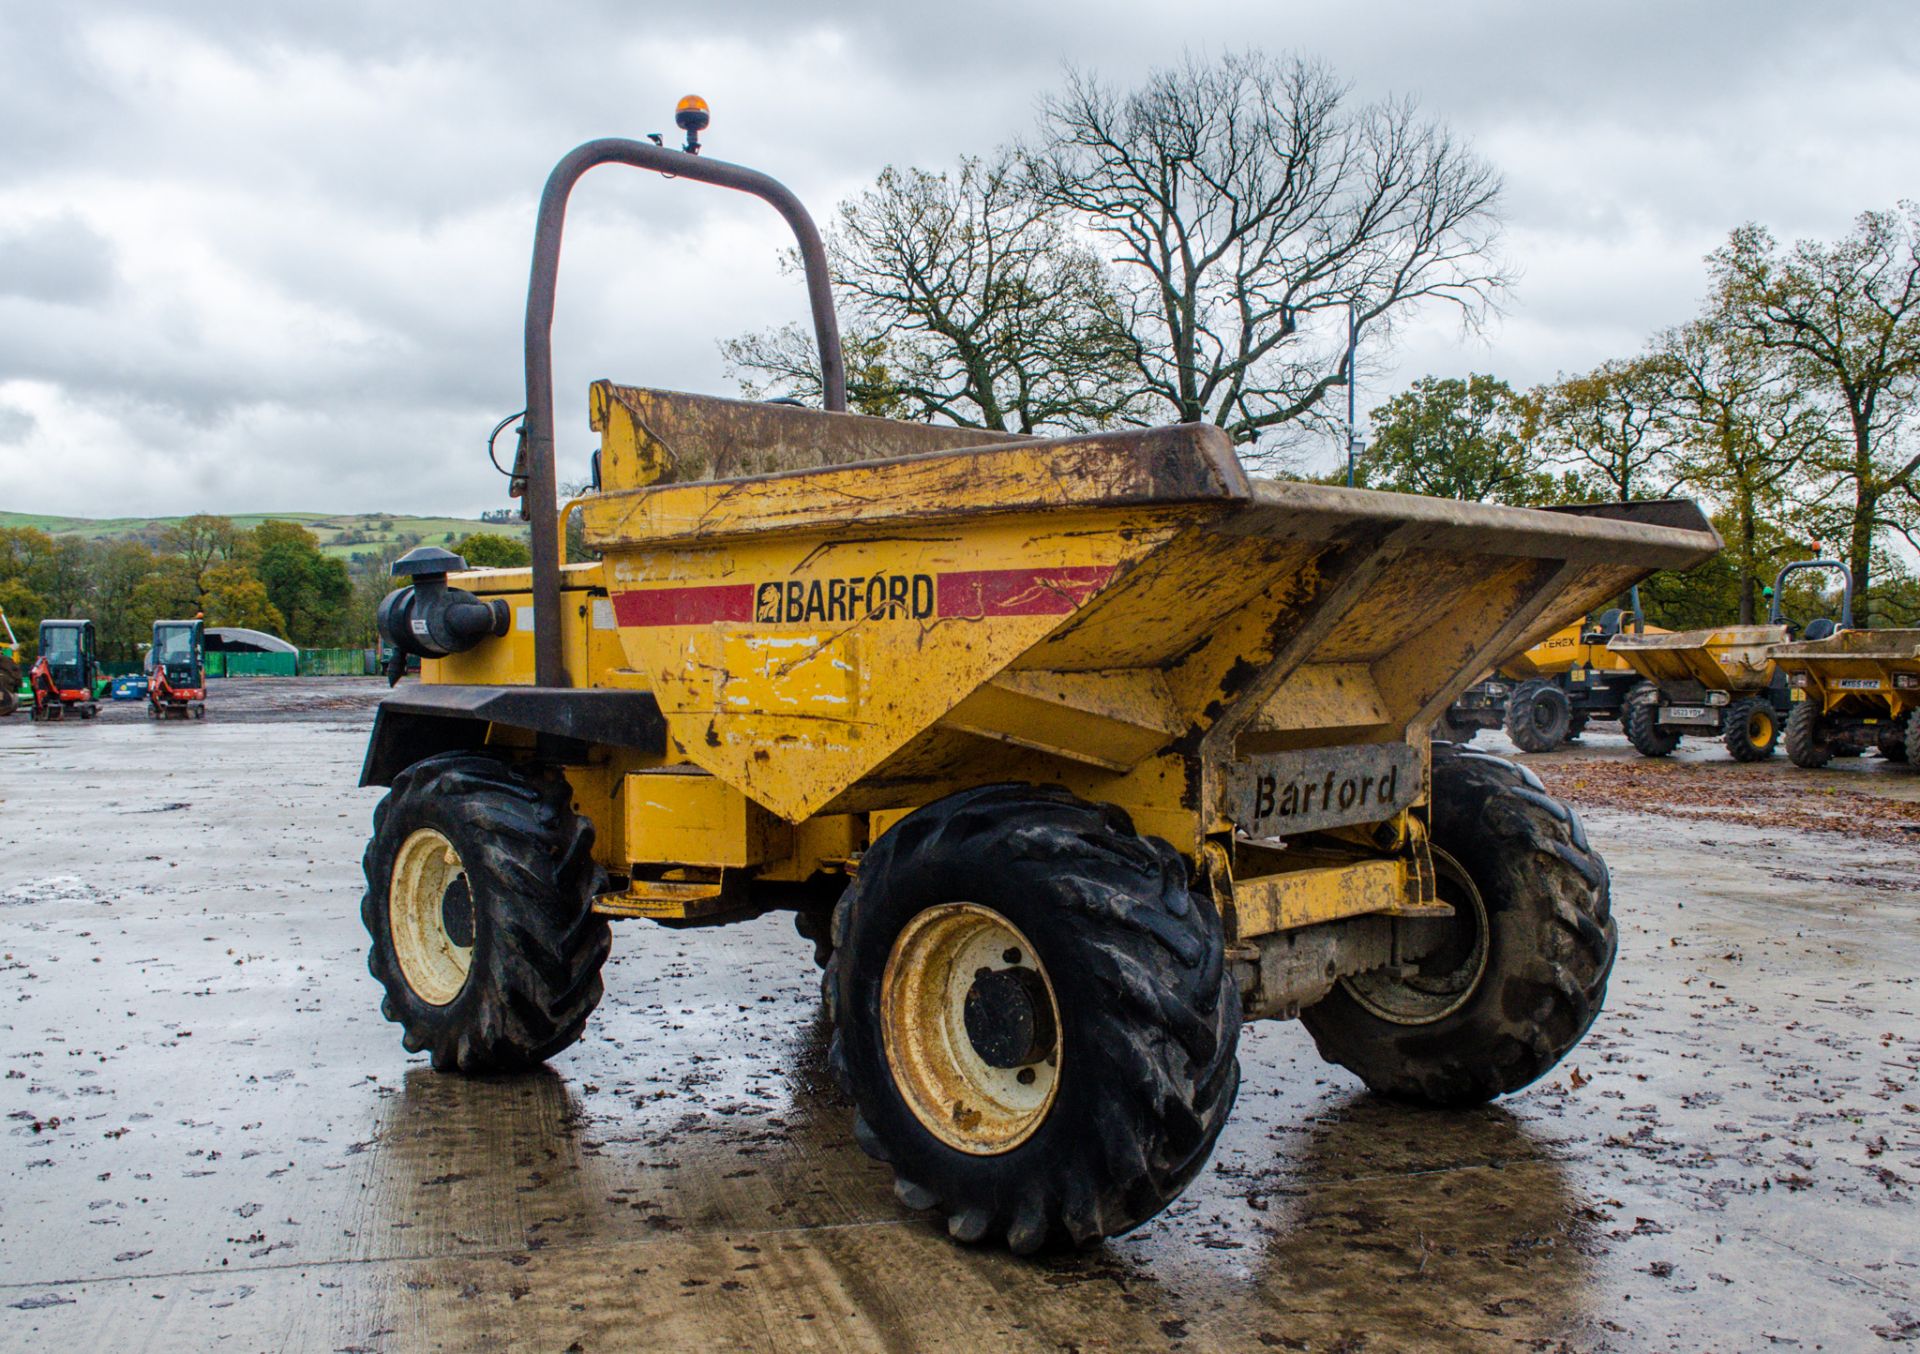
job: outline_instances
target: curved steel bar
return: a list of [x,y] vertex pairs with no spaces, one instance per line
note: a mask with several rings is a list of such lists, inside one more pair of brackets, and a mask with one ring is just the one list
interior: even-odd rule
[[1773,586],[1773,599],[1769,614],[1769,624],[1780,624],[1783,616],[1783,584],[1793,572],[1820,569],[1833,569],[1841,574],[1843,592],[1840,628],[1853,629],[1853,582],[1850,569],[1844,562],[1833,559],[1817,559],[1790,563],[1780,569]]
[[838,412],[846,408],[844,368],[823,243],[809,213],[792,192],[768,175],[740,166],[632,140],[609,138],[586,142],[563,157],[549,176],[541,200],[535,238],[525,324],[526,420],[519,464],[531,530],[536,686],[567,686],[560,635],[560,574],[555,470],[551,330],[565,212],[573,186],[586,171],[600,164],[617,163],[749,193],[774,206],[793,229],[802,259],[821,364],[825,408]]

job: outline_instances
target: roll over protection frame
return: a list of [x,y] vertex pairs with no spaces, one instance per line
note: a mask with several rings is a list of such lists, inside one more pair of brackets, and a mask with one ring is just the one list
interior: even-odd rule
[[562,651],[554,435],[551,331],[565,214],[572,187],[586,171],[600,164],[616,163],[745,192],[773,205],[793,230],[802,260],[821,366],[825,408],[836,413],[847,409],[844,367],[823,242],[811,217],[795,195],[772,177],[742,166],[628,139],[608,138],[585,142],[561,159],[550,174],[539,207],[525,321],[526,414],[512,483],[531,526],[535,686],[552,687],[568,685]]
[[1835,570],[1841,574],[1843,592],[1840,628],[1848,630],[1853,629],[1853,583],[1850,570],[1844,562],[1832,559],[1816,559],[1790,563],[1784,566],[1777,575],[1772,588],[1773,596],[1769,612],[1769,624],[1781,624],[1783,617],[1783,586],[1787,578],[1795,572],[1823,569]]

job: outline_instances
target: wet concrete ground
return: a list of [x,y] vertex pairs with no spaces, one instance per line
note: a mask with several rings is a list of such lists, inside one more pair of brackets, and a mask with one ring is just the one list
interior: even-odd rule
[[[1172,1211],[1094,1252],[1034,1263],[952,1245],[934,1220],[905,1212],[849,1136],[849,1115],[826,1075],[809,948],[780,916],[721,930],[673,932],[622,922],[591,1034],[540,1076],[480,1083],[437,1076],[402,1051],[364,967],[359,858],[376,791],[353,790],[375,684],[331,683],[218,683],[207,723],[154,727],[138,714],[52,728],[0,720],[0,1346],[23,1349],[1138,1349],[1873,1349],[1920,1341],[1920,844],[1716,819],[1711,810],[1787,786],[1907,809],[1920,802],[1920,778],[1868,757],[1821,773],[1729,766],[1717,750],[1683,755],[1650,812],[1609,791],[1586,816],[1614,871],[1623,945],[1607,1010],[1585,1044],[1545,1082],[1490,1109],[1448,1116],[1377,1104],[1289,1023],[1251,1027],[1241,1047],[1245,1089],[1213,1162]],[[1527,760],[1578,795],[1639,761],[1618,737],[1594,733],[1588,749]]]

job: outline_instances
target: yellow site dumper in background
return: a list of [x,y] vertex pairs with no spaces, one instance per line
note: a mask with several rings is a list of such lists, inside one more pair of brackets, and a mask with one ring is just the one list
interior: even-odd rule
[[[1536,753],[1552,752],[1581,736],[1591,720],[1624,720],[1628,694],[1640,680],[1626,659],[1610,651],[1610,643],[1632,621],[1632,635],[1664,635],[1662,628],[1646,626],[1640,613],[1636,589],[1632,614],[1615,607],[1577,620],[1524,649],[1503,657],[1492,676],[1469,686],[1436,723],[1436,735],[1462,744],[1471,742],[1481,729],[1504,729],[1518,749]],[[1649,514],[1658,510],[1649,504],[1636,506]],[[1692,511],[1692,504],[1678,504],[1676,511]]]
[[1645,756],[1658,757],[1670,754],[1686,734],[1718,736],[1736,761],[1751,762],[1770,758],[1780,741],[1790,708],[1788,679],[1774,662],[1775,649],[1797,637],[1783,615],[1786,580],[1803,571],[1835,571],[1843,580],[1842,621],[1819,618],[1809,621],[1803,636],[1815,640],[1852,625],[1851,578],[1843,563],[1814,558],[1783,566],[1767,594],[1772,599],[1768,625],[1727,626],[1674,633],[1622,635],[1611,640],[1609,650],[1644,679],[1629,690],[1622,722],[1630,742]]
[[[1656,569],[1690,567],[1720,544],[1691,504],[1538,511],[1249,479],[1219,429],[1192,425],[1038,441],[847,415],[823,257],[806,214],[776,183],[738,167],[645,144],[606,140],[563,159],[543,200],[528,314],[528,409],[518,469],[535,523],[532,569],[469,572],[445,552],[415,551],[382,610],[382,632],[424,675],[380,707],[363,780],[388,787],[366,855],[370,965],[407,1045],[449,1072],[498,1072],[534,1065],[577,1040],[599,998],[611,917],[708,926],[792,908],[824,964],[832,1056],[861,1146],[890,1166],[903,1205],[937,1210],[954,1237],[1029,1249],[1124,1232],[1163,1209],[1203,1165],[1235,1101],[1241,1021],[1300,1016],[1325,1054],[1388,1094],[1437,1106],[1473,1105],[1530,1083],[1575,1045],[1598,1012],[1616,948],[1606,869],[1574,813],[1509,763],[1428,740],[1435,717],[1498,658],[1556,631]],[[576,505],[596,562],[563,563],[554,482],[548,329],[565,196],[585,168],[610,161],[742,189],[774,203],[794,226],[809,279],[827,411],[595,384],[587,412],[601,436],[595,488]]]

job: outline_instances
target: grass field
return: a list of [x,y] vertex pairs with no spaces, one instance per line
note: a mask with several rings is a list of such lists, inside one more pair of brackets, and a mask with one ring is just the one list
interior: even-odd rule
[[[446,546],[477,530],[525,539],[526,525],[517,522],[495,523],[453,517],[420,517],[384,513],[332,514],[285,512],[229,515],[237,528],[246,530],[269,520],[296,521],[315,533],[326,553],[347,559],[357,552],[374,551],[412,536],[420,544]],[[180,518],[127,518],[93,519],[0,511],[0,528],[34,527],[56,536],[78,536],[90,538],[130,538],[156,541],[162,531]]]

